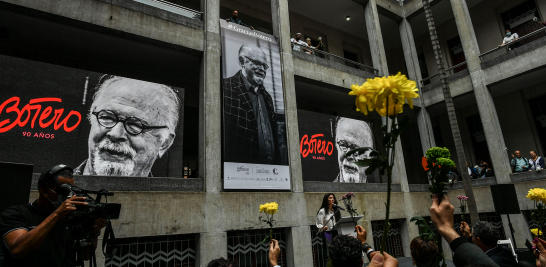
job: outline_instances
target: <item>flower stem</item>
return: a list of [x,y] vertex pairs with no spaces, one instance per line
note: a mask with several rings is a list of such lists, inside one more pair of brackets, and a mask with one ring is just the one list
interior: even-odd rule
[[381,250],[380,252],[382,255],[385,250],[386,246],[386,242],[389,230],[390,230],[389,216],[390,210],[390,204],[391,190],[392,176],[392,172],[390,169],[388,172],[388,182],[387,195],[386,214],[384,227],[383,232],[383,238],[381,244]]

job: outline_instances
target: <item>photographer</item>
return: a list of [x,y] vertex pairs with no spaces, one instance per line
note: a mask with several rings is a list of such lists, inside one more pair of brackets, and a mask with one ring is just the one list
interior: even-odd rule
[[[3,243],[3,249],[5,260],[3,265],[7,267],[14,266],[20,267],[27,266],[75,266],[76,242],[72,237],[68,224],[67,215],[75,211],[77,206],[86,205],[85,197],[74,196],[63,202],[55,190],[62,184],[74,185],[73,169],[65,165],[58,165],[42,173],[38,182],[39,198],[30,204],[13,206],[5,210],[0,217],[0,233]],[[93,227],[94,241],[95,247],[84,250],[85,257],[96,248],[97,240],[100,230],[107,224],[105,219],[97,219]]]

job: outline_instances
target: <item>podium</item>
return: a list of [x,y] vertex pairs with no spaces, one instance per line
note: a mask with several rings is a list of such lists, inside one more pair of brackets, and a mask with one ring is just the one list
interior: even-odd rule
[[[353,219],[349,216],[347,217],[343,217],[338,221],[334,227],[335,231],[336,229],[338,233],[338,235],[349,235],[356,238],[357,237],[357,233],[355,231],[355,226],[353,222]],[[361,215],[359,216],[355,216],[355,220],[358,222],[363,216]]]

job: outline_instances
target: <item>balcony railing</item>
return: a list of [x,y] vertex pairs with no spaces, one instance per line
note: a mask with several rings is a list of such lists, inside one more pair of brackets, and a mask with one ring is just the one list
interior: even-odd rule
[[336,55],[306,46],[294,43],[291,44],[294,45],[300,46],[301,50],[301,53],[305,53],[305,51],[311,51],[315,54],[311,54],[313,55],[323,57],[325,59],[332,61],[357,69],[361,70],[378,75],[379,71],[379,70],[361,63],[350,60]]
[[203,12],[201,12],[194,10],[163,0],[134,0],[134,1],[149,5],[161,9],[165,10],[184,16],[195,19],[202,20],[202,16]]
[[527,41],[532,37],[538,34],[543,33],[545,32],[546,28],[546,27],[542,27],[542,28],[532,32],[517,39],[503,46],[500,46],[479,55],[481,61],[483,62],[493,58],[500,55],[507,53],[512,46],[519,44],[524,41]]
[[[428,77],[421,80],[420,82],[422,87],[431,83],[433,83],[440,80],[440,76],[439,74],[435,74],[433,75]],[[464,66],[467,64],[465,60],[464,62],[460,63],[449,68],[445,70],[446,74],[446,77],[448,77],[456,73],[456,71],[455,70],[460,67]]]

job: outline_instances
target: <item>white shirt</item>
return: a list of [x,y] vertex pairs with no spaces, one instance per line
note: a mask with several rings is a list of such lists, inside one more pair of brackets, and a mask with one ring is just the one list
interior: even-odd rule
[[[301,40],[297,41],[295,40],[297,39],[293,38],[292,37],[291,42],[307,47],[308,45],[307,43]],[[301,47],[297,45],[293,45],[293,50],[297,51],[301,51]]]
[[508,38],[508,36],[503,39],[503,44],[505,44],[509,43],[513,41],[517,38],[519,38],[518,34],[516,33],[512,33]]
[[[325,225],[329,227],[328,228],[326,231],[330,231],[334,229],[333,228],[336,222],[334,221],[336,220],[335,217],[331,220],[329,222],[330,217],[334,216],[334,212],[329,210],[327,214],[325,212],[323,207],[322,209],[320,209],[317,215],[316,225],[319,230],[323,228]],[[328,222],[326,225],[327,220]]]

